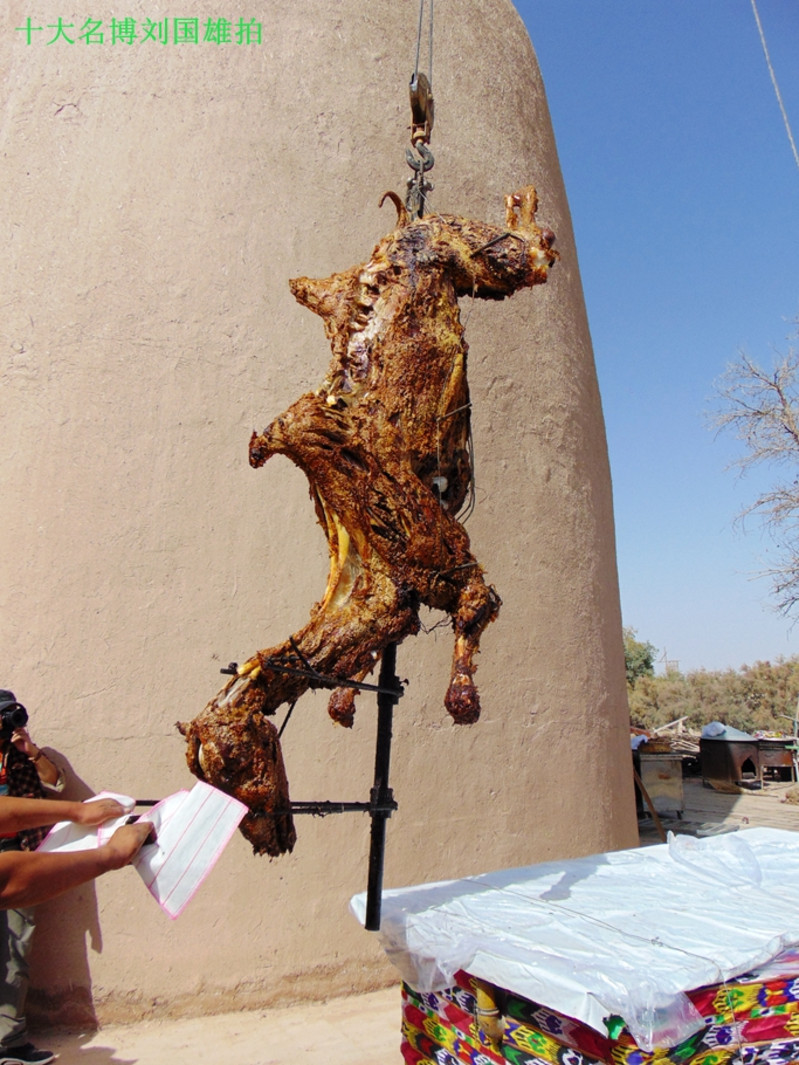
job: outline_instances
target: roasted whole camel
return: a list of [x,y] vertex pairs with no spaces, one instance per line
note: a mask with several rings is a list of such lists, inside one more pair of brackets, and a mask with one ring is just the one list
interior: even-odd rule
[[[283,703],[293,704],[307,688],[319,687],[313,672],[338,680],[363,681],[378,662],[385,647],[419,631],[421,603],[450,615],[455,636],[452,670],[444,705],[456,723],[476,722],[481,708],[473,677],[481,633],[497,616],[501,600],[471,553],[468,535],[457,519],[471,486],[470,405],[466,373],[467,348],[459,315],[458,296],[501,299],[522,288],[545,282],[556,257],[553,233],[535,224],[536,190],[528,187],[506,198],[505,228],[452,216],[429,215],[410,222],[396,195],[388,193],[398,210],[398,227],[377,245],[368,262],[322,280],[299,278],[289,282],[295,299],[322,317],[334,358],[318,390],[303,395],[250,442],[250,464],[257,469],[275,454],[283,454],[304,471],[329,550],[330,572],[325,592],[305,627],[282,644],[254,654],[193,722],[179,725],[188,742],[187,760],[192,773],[240,799],[251,809],[240,828],[257,853],[278,854],[293,848],[295,833],[289,809],[288,789],[276,730],[269,718]],[[332,692],[328,710],[335,722],[352,725],[356,690],[339,686]],[[276,672],[275,666],[295,668],[299,673]]]

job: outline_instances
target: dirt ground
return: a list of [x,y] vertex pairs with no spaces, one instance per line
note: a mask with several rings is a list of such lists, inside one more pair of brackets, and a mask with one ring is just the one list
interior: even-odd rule
[[[786,801],[786,793],[797,785],[784,782],[767,783],[761,789],[751,790],[730,786],[723,790],[705,786],[699,777],[683,779],[683,795],[684,807],[680,818],[669,812],[658,817],[664,832],[689,833],[700,837],[754,827],[768,827],[799,831],[799,805]],[[639,820],[639,833],[642,845],[662,842],[659,826],[648,816]]]
[[59,1065],[218,1065],[401,1065],[400,1040],[401,1010],[399,983],[397,987],[373,993],[283,1009],[225,1014],[190,1020],[148,1021],[133,1025],[107,1027],[92,1033],[35,1033],[35,1045],[57,1052]]

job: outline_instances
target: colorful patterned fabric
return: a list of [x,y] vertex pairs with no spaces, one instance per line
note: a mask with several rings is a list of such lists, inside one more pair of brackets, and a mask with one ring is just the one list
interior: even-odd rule
[[445,992],[420,993],[403,984],[403,1027],[402,1050],[405,1065],[789,1065],[799,1063],[799,954],[785,954],[779,964],[766,967],[762,975],[748,974],[731,983],[698,989],[688,996],[705,1021],[705,1027],[677,1046],[648,1052],[639,1048],[625,1028],[613,1039],[567,1016],[497,988],[497,1003],[506,1022],[501,1047],[492,1046],[475,1021],[476,1004],[474,979],[464,972],[456,974],[456,985]]
[[[9,744],[6,751],[5,768],[7,777],[8,795],[15,797],[40,799],[46,797],[37,771],[30,759],[13,745]],[[22,850],[34,850],[49,832],[49,825],[41,828],[22,830],[17,835],[19,845]]]

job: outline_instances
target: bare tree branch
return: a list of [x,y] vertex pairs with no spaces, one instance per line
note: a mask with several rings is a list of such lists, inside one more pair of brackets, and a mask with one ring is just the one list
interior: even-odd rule
[[744,445],[744,453],[731,464],[743,473],[758,466],[787,467],[790,476],[772,485],[744,508],[738,519],[757,513],[778,548],[779,562],[761,575],[770,577],[778,608],[787,615],[799,608],[799,350],[792,348],[768,371],[742,353],[717,382],[715,391],[720,407],[710,418],[717,432],[729,432]]

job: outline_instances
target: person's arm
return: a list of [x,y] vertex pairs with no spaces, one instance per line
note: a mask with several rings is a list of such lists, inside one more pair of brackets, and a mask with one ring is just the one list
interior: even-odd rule
[[48,756],[40,747],[37,753],[30,759],[37,771],[41,782],[44,787],[54,792],[59,793],[64,790],[66,781],[64,771],[54,762]]
[[44,786],[52,790],[60,792],[64,786],[64,773],[49,757],[43,750],[34,744],[26,728],[19,728],[12,734],[12,742],[17,749],[28,757],[35,767],[40,780]]
[[9,834],[28,829],[48,826],[64,820],[87,826],[95,826],[130,812],[117,801],[110,799],[101,799],[85,802],[74,802],[55,799],[31,799],[2,796],[0,800],[0,834]]
[[[23,852],[0,852],[0,909],[33,906],[56,897],[109,871],[121,868],[130,863],[152,832],[152,825],[146,822],[137,822],[117,829],[108,842],[95,849],[63,853]],[[30,800],[42,805],[48,800]],[[52,801],[52,805],[64,806],[60,801]]]

